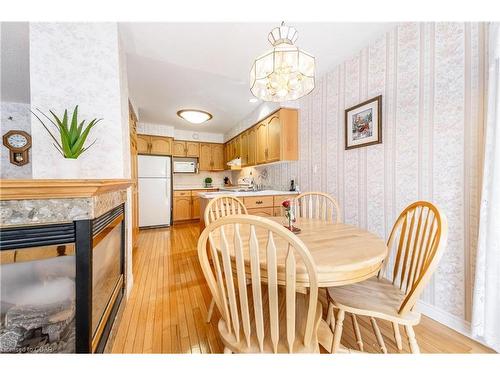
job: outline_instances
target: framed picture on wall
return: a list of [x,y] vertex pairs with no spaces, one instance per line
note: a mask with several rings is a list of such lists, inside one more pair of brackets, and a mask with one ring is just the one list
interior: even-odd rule
[[345,110],[345,150],[382,143],[382,96],[380,95]]

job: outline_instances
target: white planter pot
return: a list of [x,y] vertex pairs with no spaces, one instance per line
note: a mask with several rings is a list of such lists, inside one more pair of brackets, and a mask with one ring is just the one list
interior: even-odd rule
[[63,179],[80,179],[80,161],[77,159],[65,158],[61,158],[58,162],[56,166],[57,170],[56,171],[56,178]]

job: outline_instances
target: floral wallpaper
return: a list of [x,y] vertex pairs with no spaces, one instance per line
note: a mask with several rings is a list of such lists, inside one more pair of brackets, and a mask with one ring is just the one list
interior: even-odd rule
[[[425,303],[444,313],[465,321],[470,321],[471,296],[478,221],[480,176],[483,133],[483,100],[485,73],[483,68],[488,25],[481,23],[404,23],[318,79],[316,88],[310,95],[300,100],[299,161],[246,169],[234,175],[253,173],[258,176],[264,176],[263,185],[282,187],[287,186],[293,178],[302,191],[325,191],[338,198],[345,222],[363,227],[386,238],[399,212],[412,201],[429,200],[440,206],[447,216],[449,225],[449,235],[447,248],[438,270],[421,298]],[[378,95],[383,95],[383,144],[350,150],[344,150],[344,109]]]

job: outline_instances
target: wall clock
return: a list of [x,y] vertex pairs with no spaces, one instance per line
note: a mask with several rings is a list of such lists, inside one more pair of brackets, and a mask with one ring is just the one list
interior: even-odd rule
[[10,162],[15,165],[20,166],[27,164],[29,161],[29,155],[28,151],[32,145],[31,136],[26,132],[18,130],[11,130],[3,135],[3,144],[9,149],[10,153]]

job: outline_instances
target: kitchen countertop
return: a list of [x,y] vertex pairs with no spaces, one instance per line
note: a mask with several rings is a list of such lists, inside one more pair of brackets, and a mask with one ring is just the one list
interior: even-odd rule
[[228,191],[214,192],[201,192],[197,194],[202,198],[209,199],[217,198],[217,196],[224,195],[230,195],[238,197],[261,196],[266,196],[289,195],[297,195],[300,193],[296,191],[289,191],[267,190],[263,190],[259,191],[255,191],[235,192]]

